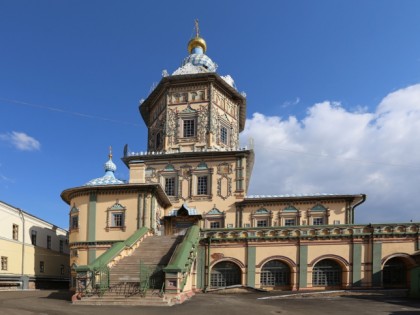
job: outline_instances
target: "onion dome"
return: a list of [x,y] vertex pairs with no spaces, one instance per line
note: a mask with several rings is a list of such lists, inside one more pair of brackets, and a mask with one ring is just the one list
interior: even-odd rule
[[188,42],[188,49],[189,55],[183,61],[181,67],[176,70],[173,74],[174,75],[189,74],[193,73],[216,72],[217,64],[212,61],[205,53],[207,49],[207,45],[204,39],[199,35],[198,20],[195,21],[196,32],[196,36]]
[[125,184],[125,182],[116,178],[114,174],[117,168],[115,164],[113,163],[112,158],[112,150],[110,147],[109,159],[104,165],[105,175],[102,177],[94,179],[93,179],[84,185],[87,186],[93,186],[108,185]]

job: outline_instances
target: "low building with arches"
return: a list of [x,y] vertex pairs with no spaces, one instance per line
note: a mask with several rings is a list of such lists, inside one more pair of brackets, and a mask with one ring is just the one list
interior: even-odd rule
[[[160,248],[165,249],[160,260],[154,260],[150,278],[153,283],[167,294],[178,295],[236,285],[258,288],[286,290],[387,288],[406,288],[410,286],[410,271],[418,265],[412,255],[419,251],[419,223],[355,224],[355,210],[367,199],[365,194],[325,194],[247,195],[254,162],[254,148],[240,147],[238,134],[244,130],[246,118],[246,94],[238,91],[231,76],[217,74],[217,66],[206,54],[207,44],[199,35],[197,25],[197,34],[188,44],[189,54],[180,67],[170,75],[165,70],[161,80],[148,96],[140,102],[139,111],[148,129],[147,148],[144,152],[134,152],[125,144],[122,159],[129,172],[129,179],[125,181],[115,178],[116,167],[110,154],[105,166],[105,175],[80,186],[64,190],[60,196],[69,205],[70,223],[70,242],[73,288],[81,292],[97,290],[101,292],[123,286],[141,291],[144,285],[143,273],[129,274],[129,261],[143,267],[150,254]],[[127,275],[120,275],[126,269]]]

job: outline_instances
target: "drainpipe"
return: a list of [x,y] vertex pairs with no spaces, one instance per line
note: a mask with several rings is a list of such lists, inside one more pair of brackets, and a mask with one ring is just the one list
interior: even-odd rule
[[18,208],[19,214],[21,216],[22,222],[22,253],[21,272],[21,280],[22,282],[21,289],[24,290],[24,270],[25,252],[25,220],[24,215],[22,210]]
[[366,200],[366,194],[361,194],[362,198],[363,199],[352,206],[351,207],[351,213],[350,215],[351,223],[349,221],[349,225],[350,224],[354,224],[354,209],[358,206],[365,202]]

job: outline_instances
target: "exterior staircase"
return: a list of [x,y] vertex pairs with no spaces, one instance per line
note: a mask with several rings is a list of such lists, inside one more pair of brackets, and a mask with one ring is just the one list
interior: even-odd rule
[[[141,243],[140,247],[135,250],[132,255],[126,257],[120,261],[110,271],[110,288],[118,287],[122,283],[137,283],[144,280],[148,272],[154,274],[159,273],[159,270],[167,265],[176,247],[181,240],[182,242],[182,236],[152,236],[147,238]],[[162,282],[158,283],[149,283],[156,289],[161,289]]]
[[96,305],[157,305],[167,306],[172,305],[171,301],[165,298],[163,292],[164,276],[163,268],[167,266],[176,247],[182,240],[184,236],[149,236],[143,240],[139,247],[129,256],[125,257],[109,270],[109,289],[102,294],[98,295],[86,296],[79,300],[74,302],[75,304]]

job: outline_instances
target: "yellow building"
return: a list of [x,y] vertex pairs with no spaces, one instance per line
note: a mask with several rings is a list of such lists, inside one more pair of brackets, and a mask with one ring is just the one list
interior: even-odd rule
[[1,258],[0,279],[0,290],[7,289],[62,288],[68,288],[70,271],[69,263],[68,238],[67,231],[13,206],[0,201],[0,254]]
[[[343,195],[325,194],[305,195],[247,196],[254,160],[254,150],[239,146],[239,133],[244,129],[246,116],[246,96],[238,92],[231,77],[218,75],[216,64],[205,54],[207,45],[198,33],[188,44],[189,54],[178,69],[170,75],[165,73],[157,86],[139,106],[140,113],[148,129],[147,152],[132,152],[125,146],[122,160],[129,169],[129,182],[118,181],[114,176],[115,166],[110,158],[105,167],[106,175],[83,186],[64,190],[61,198],[70,205],[71,226],[70,233],[71,263],[73,267],[73,285],[82,295],[89,291],[103,293],[118,287],[130,288],[142,292],[151,287],[181,299],[197,290],[207,290],[234,285],[240,285],[257,288],[294,290],[328,288],[409,287],[409,270],[417,264],[411,255],[419,250],[419,224],[413,223],[354,225],[354,209],[365,201],[366,195]],[[148,274],[144,272],[150,254],[158,244],[166,244],[171,236],[174,240],[165,253],[168,259],[154,262]],[[138,264],[137,277],[128,267],[133,264]]]

